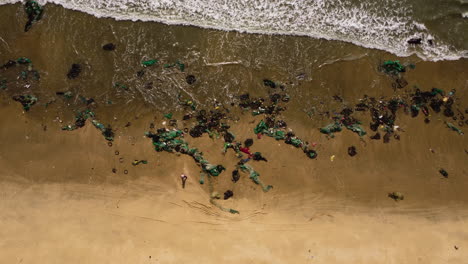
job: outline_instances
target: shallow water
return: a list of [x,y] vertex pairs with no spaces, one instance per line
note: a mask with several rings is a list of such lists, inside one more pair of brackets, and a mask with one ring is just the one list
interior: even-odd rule
[[[234,1],[211,0],[207,1],[192,0],[186,1],[119,0],[112,1],[94,0],[53,0],[39,2],[59,4],[69,9],[79,10],[100,17],[109,17],[122,20],[134,20],[155,21],[170,24],[180,24],[224,30],[266,34],[275,34],[298,35],[350,42],[361,46],[388,51],[400,56],[415,54],[427,60],[455,59],[468,56],[468,21],[462,17],[468,10],[466,2],[455,0],[405,0],[401,1],[341,0],[325,1],[321,0],[291,1],[278,0]],[[423,38],[423,44],[416,47],[406,44],[407,40],[416,37]],[[18,2],[15,0],[1,0],[0,4]],[[434,41],[434,46],[426,41],[430,39]]]

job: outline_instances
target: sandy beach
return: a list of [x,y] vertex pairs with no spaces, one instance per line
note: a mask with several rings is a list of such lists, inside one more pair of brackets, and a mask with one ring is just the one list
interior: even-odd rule
[[[418,86],[425,91],[436,87],[449,91],[456,88],[455,107],[466,117],[468,108],[468,60],[429,62],[414,57],[398,58],[385,52],[360,48],[347,44],[281,36],[257,36],[138,22],[101,19],[50,5],[47,16],[30,35],[20,35],[24,20],[16,19],[12,28],[1,23],[0,63],[21,56],[29,57],[41,74],[41,80],[29,87],[12,85],[0,93],[0,244],[0,263],[372,263],[468,263],[468,139],[447,128],[444,121],[460,122],[432,112],[427,125],[422,114],[414,118],[401,112],[395,122],[402,130],[399,140],[393,139],[388,144],[365,137],[344,129],[332,139],[318,130],[332,120],[325,115],[310,114],[312,110],[338,112],[345,106],[356,104],[365,94],[378,99],[408,94]],[[238,139],[254,138],[253,151],[261,151],[269,161],[253,163],[262,181],[274,187],[266,193],[244,173],[236,184],[231,179],[231,173],[239,159],[231,152],[222,154],[224,139],[212,139],[205,133],[201,138],[183,137],[189,144],[200,149],[213,164],[223,164],[227,170],[213,180],[214,190],[221,193],[231,189],[235,195],[227,200],[219,199],[221,206],[238,210],[239,214],[226,213],[210,203],[209,183],[199,184],[200,167],[187,155],[155,151],[150,139],[144,136],[152,123],[158,128],[169,127],[163,114],[173,112],[180,129],[193,126],[194,120],[181,121],[185,111],[167,98],[175,98],[178,93],[195,100],[205,109],[214,109],[210,100],[218,95],[231,112],[230,129]],[[252,129],[265,115],[254,116],[230,105],[233,91],[267,98],[271,91],[261,83],[265,76],[275,78],[285,84],[292,99],[281,116],[295,134],[315,145],[318,157],[312,160],[297,148],[266,136],[258,140]],[[174,61],[186,53],[187,71],[149,69],[141,79],[135,77],[139,63],[142,54],[122,49],[110,54],[99,53],[102,43],[119,39],[119,47],[138,47],[137,51],[161,55],[165,61]],[[78,95],[96,98],[93,110],[103,123],[112,125],[116,133],[111,145],[88,119],[85,126],[73,131],[63,131],[61,127],[74,121],[74,113],[81,107]],[[415,68],[404,73],[409,85],[402,89],[392,89],[392,78],[377,71],[377,64],[388,58],[415,63]],[[51,21],[64,14],[76,23],[69,26],[84,35],[86,26],[95,23],[101,27],[80,43],[68,38],[70,33],[54,27]],[[292,44],[301,47],[326,44],[349,57],[336,59],[308,50],[290,54],[283,48]],[[119,34],[131,32],[140,25],[143,42],[148,41],[156,31],[168,34],[164,40],[154,40],[154,46],[148,47],[131,38],[118,38]],[[33,91],[40,99],[27,113],[12,97],[23,91]],[[242,42],[268,43],[265,50],[277,51],[278,57],[270,58],[261,51],[243,50]],[[66,80],[66,73],[75,61],[85,65],[82,75],[76,80]],[[20,5],[0,6],[4,20],[12,19]],[[116,92],[112,84],[122,80],[130,83],[131,90]],[[367,131],[371,120],[368,112],[355,112]],[[75,98],[68,100],[57,97],[56,91],[73,91]],[[387,196],[391,191],[404,193],[404,201],[395,201]],[[186,74],[194,74],[199,78],[193,87],[185,83]],[[155,88],[146,92],[140,87],[153,80]],[[13,80],[15,72],[4,70],[0,75]],[[358,154],[352,158],[347,152],[349,146],[355,146]],[[180,177],[182,173],[188,176],[186,187],[182,189]],[[132,160],[147,160],[148,164],[132,165]],[[443,168],[450,174],[444,178],[438,171]],[[468,125],[462,123],[461,129],[466,133]],[[338,94],[343,102],[332,99]],[[308,60],[316,55],[314,64]],[[212,62],[230,62],[217,65]]]

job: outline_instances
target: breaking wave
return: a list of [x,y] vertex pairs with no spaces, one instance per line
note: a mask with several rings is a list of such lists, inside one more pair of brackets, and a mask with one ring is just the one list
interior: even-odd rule
[[[154,21],[167,24],[196,26],[205,28],[252,33],[296,35],[348,42],[368,48],[384,50],[403,57],[415,54],[425,60],[455,60],[464,57],[468,57],[468,50],[458,50],[450,43],[438,38],[437,34],[431,33],[422,22],[416,21],[413,17],[411,4],[409,0],[396,1],[392,0],[362,0],[358,2],[350,0],[110,0],[40,0],[41,4],[52,3],[57,4],[69,9],[77,10],[91,14],[97,17],[111,17],[118,20],[131,20]],[[415,37],[424,39],[421,45],[413,46],[407,44],[407,40]],[[0,4],[21,2],[17,0],[0,0]],[[427,40],[433,40],[433,45]]]

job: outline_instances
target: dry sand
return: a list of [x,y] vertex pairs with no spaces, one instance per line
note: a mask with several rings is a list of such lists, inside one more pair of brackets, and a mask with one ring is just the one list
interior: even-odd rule
[[[401,141],[388,144],[377,142],[360,143],[354,134],[343,132],[331,141],[313,131],[309,132],[324,146],[319,147],[319,160],[309,160],[298,150],[267,138],[256,140],[253,149],[261,149],[270,162],[254,164],[264,182],[275,187],[265,194],[244,175],[235,185],[229,179],[235,160],[233,154],[219,155],[223,143],[206,138],[189,141],[201,148],[213,163],[222,162],[228,166],[228,171],[222,174],[215,186],[220,193],[229,188],[234,191],[234,197],[221,203],[239,210],[239,215],[224,213],[209,203],[207,186],[198,184],[198,169],[190,158],[153,152],[150,141],[137,132],[121,131],[112,147],[107,146],[99,131],[89,124],[82,129],[71,132],[59,131],[59,122],[49,122],[44,132],[43,124],[23,113],[17,103],[3,101],[1,109],[1,172],[0,263],[385,263],[465,263],[468,259],[467,187],[466,156],[462,146],[451,150],[443,145],[456,146],[457,136],[442,128],[438,129],[439,138],[417,137],[418,126],[408,125]],[[234,133],[248,136],[254,124],[246,123],[233,126]],[[395,202],[387,197],[387,193],[395,190],[404,192],[405,201]],[[346,145],[357,145],[359,154],[352,158],[346,155]],[[442,165],[450,172],[449,179],[443,179],[436,171]],[[186,188],[182,190],[179,176],[183,171],[189,175]],[[148,159],[148,165],[131,166],[132,159]],[[142,128],[145,121],[143,117],[128,129]],[[332,154],[337,155],[334,163],[327,158]],[[429,146],[436,150],[435,155],[429,151]],[[117,174],[110,172],[115,166]]]

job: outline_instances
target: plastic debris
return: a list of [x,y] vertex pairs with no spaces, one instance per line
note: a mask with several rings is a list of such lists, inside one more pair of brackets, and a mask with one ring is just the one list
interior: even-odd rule
[[249,174],[250,179],[255,183],[261,186],[263,191],[266,192],[267,192],[274,187],[270,185],[266,185],[259,179],[260,174],[253,169],[250,165],[245,164],[241,164],[237,166],[239,167],[241,171],[246,172],[250,173]]
[[27,23],[26,23],[24,31],[26,32],[30,30],[33,24],[34,23],[35,23],[41,19],[43,14],[43,9],[39,3],[35,1],[27,0],[24,7],[27,15],[28,19]]
[[399,61],[395,61],[387,60],[389,61],[385,61],[381,66],[384,72],[391,75],[398,75],[398,74],[406,71],[405,66],[403,66]]
[[440,169],[439,172],[443,177],[448,178],[448,172],[444,169]]
[[226,200],[233,196],[233,192],[231,190],[227,190],[224,194],[224,200]]
[[170,64],[164,64],[163,67],[166,68],[170,68],[175,67],[177,66],[181,72],[184,72],[185,68],[185,64],[181,63],[180,61],[176,61],[176,63]]
[[81,65],[77,64],[72,64],[71,68],[68,73],[67,75],[68,79],[74,79],[78,77],[81,72],[82,68],[81,70]]
[[27,94],[25,95],[21,95],[12,97],[14,98],[12,99],[19,102],[22,104],[23,108],[25,111],[29,111],[32,106],[38,101],[38,100],[39,99],[32,95]]
[[276,88],[276,83],[268,79],[264,79],[263,81],[264,85],[269,87],[272,88]]
[[456,132],[460,135],[464,135],[463,131],[451,123],[450,122],[446,122],[446,126],[452,130]]
[[140,164],[146,164],[149,162],[146,160],[134,160],[132,163],[133,166],[136,166]]
[[149,59],[151,60],[142,61],[142,65],[145,67],[148,67],[153,65],[159,62],[157,61],[159,60],[153,59]]
[[103,50],[108,51],[112,51],[116,49],[116,45],[112,43],[108,43],[102,46]]
[[193,85],[196,81],[196,77],[193,75],[189,75],[186,77],[186,81],[189,85]]
[[399,201],[404,200],[404,195],[402,193],[398,192],[392,192],[388,194],[388,197],[396,201]]
[[113,141],[114,137],[114,132],[113,132],[111,127],[110,126],[106,127],[104,125],[98,121],[94,119],[93,118],[92,123],[93,125],[102,132],[102,134],[105,138],[105,139],[109,141]]
[[354,146],[352,146],[348,148],[348,155],[352,157],[356,155],[357,154],[356,147]]
[[320,132],[324,134],[326,134],[333,138],[334,137],[334,133],[342,131],[342,127],[341,123],[337,122],[334,122],[324,127],[320,128]]
[[62,127],[62,130],[66,130],[70,131],[75,130],[84,126],[87,119],[90,118],[94,118],[95,114],[91,110],[87,109],[86,110],[78,112],[77,113],[75,116],[75,121],[74,125],[69,125]]

